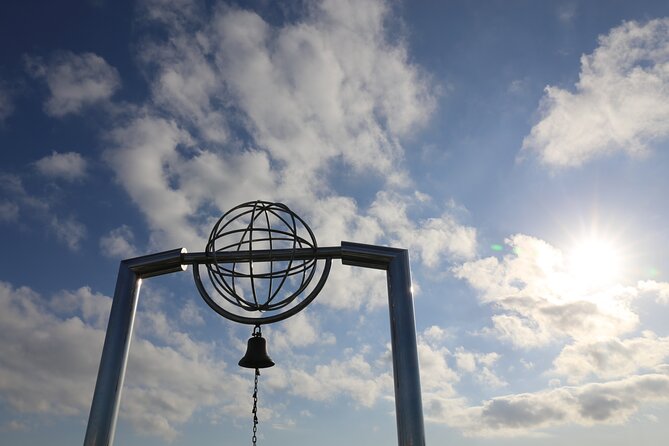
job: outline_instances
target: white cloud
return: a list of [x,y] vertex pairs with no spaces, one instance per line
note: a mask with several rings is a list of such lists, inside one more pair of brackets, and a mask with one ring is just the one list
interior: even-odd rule
[[75,251],[79,250],[82,240],[86,237],[87,231],[85,225],[84,225],[71,216],[63,219],[53,215],[49,223],[51,230],[59,241],[67,246],[70,250]]
[[424,395],[437,395],[451,397],[458,395],[453,386],[460,380],[460,376],[448,365],[448,359],[451,355],[450,351],[445,347],[428,342],[421,336],[419,336],[418,343],[418,353],[420,369],[421,389]]
[[12,407],[20,412],[55,413],[66,415],[81,413],[89,408],[93,387],[93,382],[104,335],[103,331],[87,325],[79,318],[59,319],[46,309],[44,303],[38,295],[26,287],[15,289],[3,281],[0,285],[0,303],[3,310],[0,314],[0,351],[0,391],[5,401]]
[[459,370],[473,375],[474,379],[485,386],[491,388],[504,387],[507,383],[500,378],[493,372],[492,368],[501,355],[494,352],[488,353],[481,353],[468,351],[463,347],[458,347],[455,352],[454,356]]
[[181,29],[185,26],[198,22],[198,14],[203,13],[199,9],[200,3],[192,0],[142,0],[138,5],[140,8],[140,12],[143,18],[160,23],[167,24],[173,27]]
[[50,210],[50,206],[46,201],[27,192],[20,177],[14,174],[0,173],[0,192],[3,192],[7,201],[5,201],[7,210],[9,216],[18,215],[22,208],[41,214],[48,214]]
[[[406,183],[406,174],[401,167],[401,138],[425,123],[434,105],[430,84],[419,68],[409,63],[402,41],[389,42],[383,25],[388,10],[382,2],[372,0],[354,3],[324,2],[311,6],[299,20],[275,28],[253,12],[220,5],[206,13],[192,2],[181,2],[177,8],[155,1],[143,3],[143,18],[164,28],[170,38],[162,41],[147,37],[140,46],[140,58],[147,67],[153,96],[152,106],[129,123],[110,132],[111,145],[106,155],[120,182],[149,220],[153,243],[201,247],[211,221],[207,218],[212,208],[224,210],[240,202],[258,198],[288,201],[293,208],[306,210],[352,199],[337,196],[327,182],[329,166],[343,162],[348,166],[387,179],[389,184]],[[327,230],[356,227],[362,238],[373,241],[380,231],[373,218],[362,217],[354,204],[337,210],[354,212],[342,220],[329,206],[322,221]],[[444,217],[424,224],[439,239],[438,232],[458,227]],[[250,136],[249,143],[229,138],[227,127],[241,127]],[[157,118],[167,112],[173,119]],[[428,254],[433,262],[437,253]]]
[[60,117],[73,113],[78,113],[84,108],[94,104],[107,101],[120,86],[120,78],[117,70],[96,54],[90,53],[75,54],[71,52],[61,52],[52,56],[48,62],[36,57],[25,57],[26,67],[32,76],[44,79],[49,87],[50,95],[44,105],[45,112],[51,116]]
[[192,127],[194,132],[204,140],[214,143],[228,143],[228,110],[220,105],[228,100],[225,96],[225,89],[217,71],[208,59],[208,51],[201,33],[183,33],[173,37],[169,45],[163,46],[157,43],[146,42],[141,48],[140,59],[149,65],[158,63],[158,69],[151,87],[154,100],[158,106],[168,111],[182,122]]
[[103,294],[94,292],[88,287],[82,287],[75,291],[62,291],[55,294],[48,304],[49,308],[57,314],[64,316],[71,316],[76,314],[80,314],[82,320],[96,329],[106,329],[111,305],[111,299]]
[[605,379],[619,378],[632,375],[640,370],[648,370],[662,364],[669,355],[669,337],[657,337],[654,333],[646,332],[643,337],[620,340],[616,338],[589,343],[579,343],[566,346],[554,361],[554,373],[565,376],[569,383],[578,383],[592,375]]
[[[148,221],[151,231],[149,247],[184,246],[191,251],[201,251],[217,210],[224,211],[241,202],[259,199],[284,201],[310,223],[321,246],[337,245],[343,240],[371,243],[395,243],[419,253],[417,258],[435,267],[441,261],[471,256],[475,249],[475,230],[461,225],[447,212],[415,223],[406,215],[400,227],[393,227],[368,208],[360,208],[352,198],[338,195],[328,178],[332,164],[377,176],[393,187],[408,183],[402,164],[401,139],[425,123],[434,105],[429,82],[419,68],[409,63],[402,41],[388,42],[384,25],[387,9],[380,1],[354,3],[328,2],[313,6],[301,19],[274,27],[253,12],[220,6],[205,14],[190,2],[180,3],[178,13],[169,3],[145,2],[145,17],[163,27],[169,36],[168,40],[143,40],[139,55],[149,77],[153,102],[140,113],[109,132],[109,146],[104,155],[122,185]],[[337,266],[317,302],[334,308],[371,309],[387,304],[387,287],[384,272]],[[285,337],[288,348],[309,343],[314,327],[308,324],[291,326]],[[231,137],[229,128],[243,128],[244,142]],[[424,195],[402,196],[403,206],[412,200],[425,201]]]
[[553,86],[547,87],[541,106],[542,119],[532,128],[531,133],[523,140],[523,151],[534,150],[542,163],[560,167],[578,166],[593,158],[617,152],[635,155],[646,154],[654,142],[665,139],[669,136],[669,73],[666,69],[669,58],[669,18],[651,20],[646,23],[626,22],[599,38],[599,46],[591,55],[582,55],[580,76],[574,92]]
[[515,235],[505,241],[514,252],[501,258],[491,257],[469,262],[454,268],[455,276],[466,280],[478,291],[481,301],[492,305],[496,313],[492,317],[493,326],[489,332],[520,347],[537,347],[556,341],[570,338],[577,341],[588,341],[606,339],[627,333],[637,327],[639,318],[631,306],[631,302],[638,294],[637,288],[606,284],[598,288],[584,287],[580,279],[572,276],[560,250],[539,239],[524,235]]
[[655,294],[657,302],[664,304],[669,303],[669,283],[665,282],[659,282],[652,280],[647,280],[643,281],[639,281],[637,285],[640,291],[646,293],[651,294]]
[[193,203],[189,202],[188,197],[170,185],[170,171],[164,171],[163,166],[174,166],[173,171],[178,172],[176,164],[181,164],[182,160],[176,149],[178,145],[189,142],[189,136],[173,122],[158,118],[144,117],[131,123],[129,127],[115,129],[109,137],[116,148],[105,153],[106,159],[115,170],[119,180],[129,193],[132,199],[144,212],[157,244],[169,246],[173,244],[171,240],[177,240],[181,243],[197,240],[198,236],[187,222],[187,216],[195,211]]
[[411,203],[415,201],[415,197],[409,197],[394,193],[381,191],[377,195],[370,209],[370,215],[376,218],[386,234],[396,246],[406,248],[418,254],[421,260],[426,266],[435,267],[443,258],[458,259],[472,258],[476,251],[476,228],[461,225],[455,221],[454,217],[446,213],[439,217],[425,219],[416,223],[407,215],[407,209]]
[[53,178],[62,179],[67,181],[71,181],[83,179],[86,175],[87,165],[86,161],[79,153],[73,152],[60,153],[53,151],[51,155],[42,158],[35,162],[35,166],[42,175]]
[[[0,217],[0,221],[25,223],[27,217],[35,218],[43,223],[42,227],[46,227],[51,234],[55,236],[57,241],[66,245],[69,249],[76,251],[80,248],[82,240],[86,237],[87,231],[86,227],[73,216],[62,217],[55,214],[52,210],[52,203],[47,199],[33,195],[26,190],[22,180],[18,175],[0,173],[0,192],[6,197],[4,202],[0,202],[0,209],[3,213]],[[21,219],[17,218],[21,214]]]
[[373,368],[369,361],[360,354],[355,354],[342,361],[335,359],[328,364],[318,365],[311,371],[298,368],[293,368],[288,372],[291,385],[291,393],[316,401],[330,401],[345,394],[362,407],[371,407],[380,397],[388,395],[393,389],[391,372],[382,372]]
[[650,374],[629,377],[620,380],[599,384],[588,384],[578,387],[561,387],[533,393],[518,394],[499,397],[486,401],[480,406],[464,407],[461,401],[433,398],[426,405],[426,418],[430,421],[442,422],[461,429],[468,436],[516,436],[523,435],[532,436],[542,429],[573,424],[587,426],[598,424],[621,424],[625,422],[645,404],[669,401],[669,377],[664,374]]
[[302,348],[318,342],[319,345],[333,344],[337,342],[333,333],[326,332],[321,329],[317,318],[311,313],[307,311],[303,311],[285,321],[275,335],[272,330],[272,336],[275,340],[272,346],[278,350],[289,350],[294,347]]
[[425,340],[429,343],[435,344],[441,342],[446,339],[452,336],[448,331],[438,326],[433,325],[423,331],[422,335]]
[[[503,387],[506,383],[497,376],[492,369],[499,358],[498,353],[482,353],[469,351],[461,346],[456,348],[454,353],[444,346],[440,345],[445,338],[443,331],[434,325],[418,335],[418,348],[420,365],[422,389],[428,400],[456,398],[457,394],[453,386],[465,376],[470,376],[477,382],[489,388]],[[455,369],[451,368],[447,362],[451,357],[455,364]]]
[[[442,344],[445,339],[443,331],[437,327],[433,326],[418,334],[418,350],[423,408],[426,422],[444,423],[450,426],[462,427],[472,422],[464,416],[468,407],[467,400],[458,394],[456,387],[465,375],[471,376],[479,382],[488,387],[499,387],[501,381],[488,369],[497,359],[496,354],[483,354],[466,351],[463,347],[458,347],[454,353]],[[455,368],[451,368],[449,361],[455,363]]]
[[[89,410],[112,299],[85,286],[73,291],[62,290],[47,300],[27,287],[15,288],[10,283],[0,282],[0,380],[0,396],[12,411],[40,415],[36,422],[67,416],[84,417]],[[138,310],[135,335],[131,348],[119,417],[129,421],[137,431],[171,441],[179,436],[179,428],[205,408],[209,421],[216,422],[221,418],[247,418],[252,378],[246,370],[228,367],[226,363],[214,355],[220,346],[198,340],[179,330],[179,321],[158,310],[161,298],[146,288],[142,307]],[[343,359],[337,359],[305,369],[294,362],[297,357],[290,349],[284,349],[282,364],[262,374],[266,392],[261,411],[262,420],[277,423],[286,394],[318,401],[327,401],[343,397],[360,407],[368,408],[392,393],[392,376],[387,362],[369,360],[363,352],[345,351]],[[281,333],[292,337],[296,344],[301,345],[300,335],[311,337],[318,327],[298,316],[295,326]],[[188,325],[200,322],[196,311],[178,319]],[[234,344],[241,346],[244,340],[234,339]],[[279,399],[273,396],[278,390],[283,394]]]
[[[467,436],[497,436],[540,435],[544,429],[568,425],[619,424],[625,422],[645,404],[669,401],[664,395],[669,383],[666,373],[666,359],[669,354],[669,341],[648,331],[637,337],[623,338],[638,327],[639,317],[632,304],[642,292],[661,294],[663,285],[652,281],[640,282],[635,287],[611,283],[584,284],[582,278],[571,271],[562,252],[544,241],[524,235],[515,235],[506,240],[511,252],[500,258],[490,257],[465,263],[454,269],[456,276],[466,280],[478,291],[481,302],[490,305],[493,312],[491,318],[492,326],[482,331],[522,348],[564,344],[547,375],[551,378],[548,390],[495,397],[478,406],[472,406],[453,395],[429,394],[425,402],[426,419],[460,428]],[[498,357],[495,353],[481,361],[474,352],[457,349],[454,355],[459,371],[483,370],[476,378],[481,382],[492,387],[505,384],[491,370]],[[561,386],[556,375],[577,386]],[[600,380],[604,382],[582,384],[590,380]]]
[[[144,214],[152,231],[150,246],[184,246],[193,251],[202,250],[212,222],[211,218],[203,218],[198,212],[201,206],[214,204],[217,208],[228,209],[234,205],[258,197],[273,196],[273,178],[267,158],[262,152],[250,151],[224,157],[212,152],[195,149],[190,134],[173,121],[145,115],[132,121],[128,126],[115,129],[110,133],[109,138],[114,148],[105,151],[105,158],[116,172],[117,178]],[[187,148],[192,151],[190,157],[182,156],[181,150]]]
[[[61,291],[49,303],[27,287],[15,288],[8,283],[0,282],[0,371],[0,394],[9,407],[20,412],[41,414],[45,416],[85,416],[89,410],[102,347],[111,299],[86,287],[73,291]],[[131,349],[125,386],[120,413],[121,419],[127,419],[141,432],[171,440],[178,435],[177,428],[193,416],[197,409],[204,406],[215,407],[231,416],[241,416],[240,408],[246,407],[245,378],[239,375],[226,372],[226,364],[212,356],[209,347],[172,328],[167,333],[151,332],[152,338],[169,340],[169,344],[161,345],[136,336]],[[144,320],[149,316],[141,310],[138,316]],[[161,317],[154,311],[150,311],[150,316]],[[150,324],[141,324],[146,331]]]
[[179,317],[181,321],[187,325],[196,326],[201,326],[205,324],[204,318],[202,316],[199,305],[195,304],[193,300],[188,300],[182,308],[179,313]]
[[100,238],[100,247],[102,254],[109,257],[125,259],[135,257],[139,254],[138,253],[134,243],[134,234],[128,225],[123,225],[112,230],[107,234]]
[[341,156],[350,165],[388,174],[400,154],[397,138],[425,121],[433,105],[427,86],[418,69],[408,63],[406,53],[402,46],[389,44],[384,37],[383,21],[387,11],[382,2],[370,1],[351,3],[326,1],[316,5],[302,21],[279,28],[273,28],[254,13],[240,10],[220,9],[211,24],[213,33],[209,41],[216,58],[216,67],[229,87],[234,99],[249,120],[250,129],[259,145],[269,150],[275,158],[287,164],[287,170],[301,181],[308,177],[312,183],[316,169],[321,168],[334,157]]
[[457,367],[465,371],[470,372],[474,372],[476,369],[476,362],[474,353],[464,351],[463,347],[459,347],[456,351],[455,355]]

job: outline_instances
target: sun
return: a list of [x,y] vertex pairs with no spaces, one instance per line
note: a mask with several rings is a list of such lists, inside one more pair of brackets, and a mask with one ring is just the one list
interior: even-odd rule
[[575,242],[569,251],[566,259],[568,272],[578,285],[587,288],[593,288],[611,285],[620,282],[623,271],[623,255],[612,240],[600,236],[592,235]]

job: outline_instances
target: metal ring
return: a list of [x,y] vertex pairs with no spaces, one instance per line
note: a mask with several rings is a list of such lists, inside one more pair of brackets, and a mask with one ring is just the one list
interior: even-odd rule
[[308,296],[296,305],[282,313],[269,316],[256,318],[243,316],[227,311],[216,303],[210,296],[206,290],[201,280],[199,270],[200,263],[193,266],[193,274],[197,289],[205,302],[215,311],[222,316],[235,322],[251,325],[262,325],[277,322],[283,320],[296,314],[303,309],[319,294],[326,282],[330,272],[332,260],[328,257],[325,261],[323,272],[318,282]]

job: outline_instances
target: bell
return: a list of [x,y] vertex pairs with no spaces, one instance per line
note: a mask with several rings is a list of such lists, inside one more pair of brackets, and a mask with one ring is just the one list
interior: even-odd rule
[[243,358],[241,358],[238,364],[239,366],[252,369],[267,368],[274,366],[275,364],[267,354],[266,345],[266,340],[258,333],[254,333],[252,337],[248,341],[247,346],[247,350]]

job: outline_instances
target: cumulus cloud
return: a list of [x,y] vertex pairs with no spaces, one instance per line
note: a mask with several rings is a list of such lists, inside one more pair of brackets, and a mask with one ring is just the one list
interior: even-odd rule
[[[514,394],[492,398],[477,406],[451,395],[429,394],[425,405],[426,419],[458,427],[468,436],[501,436],[536,435],[546,428],[568,425],[619,424],[625,422],[645,404],[668,401],[662,392],[668,385],[666,360],[669,355],[669,341],[647,330],[639,336],[630,336],[638,328],[639,318],[633,303],[643,293],[655,295],[660,303],[664,284],[652,281],[642,281],[629,286],[608,282],[585,284],[582,276],[570,269],[564,255],[559,249],[540,239],[520,234],[507,238],[508,254],[466,262],[453,269],[456,276],[467,281],[475,289],[481,302],[489,305],[492,311],[491,326],[482,330],[481,334],[494,336],[521,348],[535,348],[550,345],[562,345],[546,375],[564,379],[572,386],[560,386],[560,380],[551,378],[549,389],[530,393]],[[482,355],[459,348],[453,353],[458,370],[464,372],[488,368],[500,357],[495,354]],[[489,383],[504,383],[495,376]],[[487,375],[482,373],[480,383]]]
[[[35,218],[43,223],[48,230],[48,233],[54,236],[58,242],[65,244],[69,249],[76,251],[80,248],[81,244],[87,233],[86,226],[73,215],[63,217],[56,214],[52,209],[52,200],[34,195],[26,190],[22,180],[19,175],[0,173],[0,193],[6,197],[0,204],[0,220],[8,223],[19,221],[23,222],[25,217]],[[21,220],[17,217],[21,215]]]
[[432,326],[418,334],[418,349],[422,394],[424,409],[427,413],[437,406],[446,408],[450,411],[462,411],[468,406],[465,399],[459,395],[457,388],[465,378],[469,378],[489,389],[502,387],[507,384],[495,374],[495,364],[500,356],[496,352],[484,353],[470,351],[461,346],[457,347],[454,352],[448,349],[444,344],[446,338],[442,329]]
[[669,338],[663,337],[657,337],[653,332],[646,332],[643,337],[620,340],[616,338],[594,342],[578,343],[566,346],[554,361],[554,373],[565,376],[569,383],[578,383],[591,376],[595,376],[606,380],[628,376],[636,373],[640,370],[648,370],[663,364],[669,353]]
[[504,387],[507,383],[497,376],[492,369],[494,365],[501,356],[494,352],[484,354],[465,350],[464,347],[458,347],[454,355],[458,369],[474,375],[475,380],[487,387],[492,388]]
[[451,352],[443,344],[432,337],[434,333],[434,329],[429,329],[418,335],[418,354],[420,367],[421,389],[424,397],[429,399],[435,395],[437,395],[442,398],[449,398],[456,397],[457,393],[454,386],[460,379],[460,375],[455,370],[449,366],[448,361],[451,356]]
[[332,334],[321,329],[318,319],[311,313],[307,312],[301,312],[285,321],[277,333],[272,335],[277,339],[272,345],[279,350],[289,350],[293,347],[305,347],[313,344],[317,342],[319,345],[336,344],[336,337]]
[[639,281],[637,286],[641,292],[653,295],[655,295],[657,302],[664,304],[669,303],[669,282],[659,282],[652,280],[646,280],[644,281]]
[[52,216],[49,223],[49,226],[52,232],[60,242],[65,244],[70,250],[75,251],[79,250],[81,243],[88,233],[85,225],[84,225],[72,216],[64,218],[60,218],[56,216]]
[[[39,414],[50,419],[55,416],[83,417],[88,414],[112,299],[88,287],[59,291],[48,299],[26,287],[16,287],[0,281],[0,377],[0,396],[12,410],[29,414]],[[215,422],[220,418],[246,418],[252,381],[249,374],[237,368],[229,369],[226,361],[217,356],[213,343],[199,340],[180,329],[182,323],[190,326],[202,323],[200,312],[190,302],[175,319],[155,307],[161,296],[149,289],[137,314],[137,328],[131,348],[120,413],[139,432],[171,441],[178,437],[180,427],[205,408],[209,420]],[[392,394],[392,376],[387,362],[376,360],[368,350],[358,351],[346,350],[342,357],[327,361],[306,367],[289,347],[282,350],[284,367],[278,366],[262,374],[267,386],[260,417],[271,423],[278,420],[287,395],[317,401],[328,401],[343,397],[361,408],[367,408]],[[298,347],[306,345],[298,337],[302,335],[313,338],[317,325],[302,315],[280,335],[292,337],[290,342]],[[230,336],[227,345],[242,346],[243,340]],[[281,397],[275,398],[275,392],[281,392]],[[239,358],[235,349],[234,362]]]
[[332,360],[329,364],[318,365],[311,371],[297,368],[289,371],[289,380],[292,384],[291,393],[316,401],[326,401],[346,395],[362,407],[370,407],[382,396],[388,395],[393,387],[391,372],[379,373],[362,354],[353,354],[343,360]]
[[616,381],[588,384],[577,387],[563,387],[532,393],[517,394],[499,397],[486,401],[480,406],[464,407],[456,402],[443,399],[434,401],[426,407],[428,420],[445,422],[462,429],[466,436],[505,436],[534,435],[542,429],[566,425],[621,424],[625,422],[645,404],[669,401],[669,376],[657,373],[630,377]]
[[[20,412],[62,416],[85,416],[90,406],[111,299],[86,287],[73,291],[61,291],[48,301],[27,287],[15,288],[6,282],[0,282],[0,305],[3,309],[0,315],[0,394],[10,407]],[[139,431],[169,440],[176,438],[179,426],[190,418],[199,407],[215,406],[229,415],[237,416],[247,399],[245,377],[225,372],[226,364],[211,355],[210,346],[196,341],[176,329],[178,325],[171,323],[172,328],[167,334],[154,329],[151,333],[152,341],[136,336],[131,349],[127,376],[120,414],[121,418],[127,418]],[[147,315],[140,312],[138,317],[143,318]]]
[[78,153],[74,152],[59,153],[54,151],[50,156],[46,156],[35,162],[36,169],[43,175],[47,177],[71,181],[83,179],[86,176],[87,164],[86,160]]
[[[221,203],[217,207],[227,209],[238,203],[262,196],[273,196],[273,177],[266,154],[256,151],[247,151],[224,158],[214,153],[194,148],[191,135],[174,121],[152,116],[146,116],[136,119],[127,126],[115,129],[107,136],[114,147],[105,153],[105,158],[116,172],[117,178],[144,214],[152,231],[150,246],[184,246],[191,250],[201,250],[213,221],[209,218],[202,219],[198,212],[201,206]],[[181,154],[180,149],[188,147],[191,151],[188,157]]]
[[26,287],[15,288],[3,281],[0,285],[0,300],[3,310],[0,315],[1,348],[0,369],[0,392],[10,407],[22,412],[77,414],[88,408],[104,333],[89,326],[77,317],[62,319],[56,317],[52,311],[46,311],[46,305],[35,292]]
[[22,180],[18,175],[5,173],[0,173],[0,193],[4,194],[5,202],[5,207],[11,220],[19,214],[22,208],[40,214],[49,214],[50,206],[47,201],[28,192],[25,187]]
[[[389,12],[385,3],[371,0],[353,3],[325,1],[313,4],[293,21],[274,26],[252,11],[219,4],[204,12],[200,3],[184,1],[177,4],[152,1],[142,3],[142,21],[162,28],[167,39],[148,34],[138,47],[139,57],[147,72],[153,101],[108,132],[104,158],[116,173],[116,178],[146,218],[150,231],[149,247],[184,246],[190,251],[201,251],[217,214],[243,202],[258,199],[284,201],[311,225],[321,246],[337,245],[343,240],[397,245],[418,253],[416,259],[435,268],[440,262],[470,257],[475,249],[475,229],[460,224],[447,211],[416,221],[406,212],[397,227],[380,208],[398,205],[405,208],[417,197],[406,193],[380,195],[372,206],[361,207],[353,198],[339,195],[331,178],[333,166],[375,176],[390,188],[404,188],[410,181],[402,166],[402,139],[425,123],[434,107],[434,88],[420,68],[410,63],[402,40],[389,41],[384,24]],[[334,308],[373,309],[386,304],[386,282],[382,272],[343,267],[334,269],[318,302]],[[121,244],[129,239],[114,237]]]
[[594,288],[586,286],[570,272],[561,251],[542,240],[518,233],[505,241],[513,252],[500,258],[492,257],[467,262],[453,269],[457,277],[467,280],[472,287],[479,291],[480,300],[496,309],[489,332],[518,346],[527,348],[541,346],[557,341],[606,339],[628,333],[637,327],[639,320],[638,314],[633,311],[631,302],[639,294],[636,288],[612,284]]
[[523,141],[523,150],[535,152],[543,164],[561,167],[578,166],[594,158],[613,153],[620,152],[635,156],[647,153],[654,143],[666,139],[669,134],[669,75],[665,67],[669,61],[669,18],[663,18],[641,23],[633,21],[624,23],[599,38],[599,45],[592,54],[582,56],[580,77],[573,92],[556,86],[547,87],[540,107],[541,119]]
[[[381,231],[377,222],[365,215],[349,197],[339,197],[328,182],[328,170],[341,163],[360,172],[370,172],[392,184],[406,184],[407,176],[399,163],[403,156],[401,139],[426,122],[434,106],[432,88],[425,74],[409,61],[402,41],[389,42],[383,23],[389,11],[384,3],[373,0],[353,3],[323,1],[310,6],[297,20],[274,27],[252,11],[217,4],[205,14],[200,4],[185,1],[176,6],[153,1],[142,3],[143,20],[163,28],[170,39],[162,40],[148,35],[139,46],[139,57],[149,73],[153,102],[141,115],[110,132],[110,146],[106,156],[122,184],[149,220],[153,234],[152,241],[201,244],[211,222],[207,218],[212,208],[225,210],[240,202],[258,198],[286,200],[297,210],[304,209],[325,226],[326,239],[339,223],[372,243]],[[460,227],[447,216],[426,222],[424,231],[444,240],[443,231]],[[229,136],[228,127],[240,128],[250,137],[243,142]],[[337,206],[347,217],[342,219],[325,204]],[[439,255],[424,248],[427,258],[433,263]],[[138,160],[146,174],[136,176]],[[459,252],[470,247],[454,248]],[[326,209],[322,215],[316,209]]]
[[106,329],[109,313],[111,306],[111,299],[103,294],[92,291],[90,287],[85,286],[73,291],[64,290],[56,293],[48,303],[49,308],[59,315],[80,315],[82,320],[95,329]]
[[50,116],[61,117],[74,113],[78,113],[84,108],[91,105],[107,101],[120,86],[120,78],[116,69],[108,64],[102,57],[92,53],[75,54],[71,52],[62,52],[54,55],[47,61],[37,57],[25,57],[27,71],[33,76],[45,80],[51,94],[44,104],[44,109]]
[[138,255],[134,240],[134,234],[129,226],[123,225],[112,230],[107,234],[101,237],[99,243],[102,254],[109,257],[125,259],[135,257]]
[[416,223],[408,216],[407,209],[416,197],[408,197],[393,193],[382,191],[377,194],[376,199],[370,209],[370,215],[376,218],[387,235],[395,245],[410,249],[419,255],[425,266],[434,267],[444,258],[459,259],[465,259],[473,257],[476,251],[476,228],[461,225],[449,214],[445,213],[438,217],[427,218]]
[[[389,172],[400,154],[397,137],[424,121],[432,106],[419,71],[408,63],[404,48],[388,44],[384,38],[383,19],[387,11],[383,3],[372,1],[353,4],[325,1],[315,7],[311,16],[301,23],[275,30],[256,15],[243,11],[235,11],[219,16],[214,25],[218,35],[220,48],[217,61],[246,115],[250,118],[257,141],[279,159],[288,162],[291,174],[303,177],[336,156],[341,156],[353,167],[372,169],[377,172]],[[230,65],[229,60],[239,61]]]
[[[116,171],[118,179],[126,189],[135,203],[143,210],[151,229],[155,231],[154,238],[158,238],[157,243],[163,243],[169,246],[172,239],[181,240],[198,239],[197,235],[187,222],[187,216],[194,211],[193,206],[184,195],[170,186],[170,172],[163,171],[163,166],[169,166],[180,162],[181,158],[176,149],[177,145],[190,141],[187,134],[178,128],[174,122],[159,118],[145,117],[134,121],[129,127],[115,129],[109,136],[111,142],[117,146],[115,150],[106,152],[106,159]],[[180,234],[171,238],[165,231]]]
[[202,316],[199,306],[195,304],[192,300],[188,300],[182,308],[179,313],[179,317],[181,321],[187,325],[194,326],[200,326],[205,324],[204,318]]

